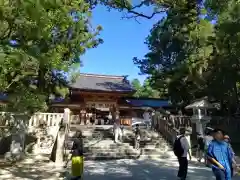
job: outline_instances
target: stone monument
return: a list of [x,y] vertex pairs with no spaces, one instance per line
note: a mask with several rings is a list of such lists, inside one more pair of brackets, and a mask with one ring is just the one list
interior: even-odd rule
[[5,158],[8,160],[12,161],[16,161],[22,159],[24,155],[25,142],[25,138],[27,130],[26,123],[27,116],[23,115],[12,115],[10,116],[9,125],[11,129],[11,140],[10,151],[5,154]]
[[214,108],[212,104],[208,102],[206,98],[203,98],[195,101],[191,104],[187,106],[186,105],[186,109],[192,109],[193,111],[193,116],[191,117],[191,121],[195,126],[195,128],[194,128],[196,132],[193,132],[199,134],[204,135],[204,131],[206,127],[206,124],[210,122],[211,118],[212,117],[208,116],[208,109],[212,109]]

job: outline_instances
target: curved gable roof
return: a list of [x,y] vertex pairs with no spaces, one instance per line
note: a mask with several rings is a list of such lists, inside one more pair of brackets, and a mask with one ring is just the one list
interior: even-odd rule
[[134,90],[130,83],[126,78],[126,76],[115,76],[107,75],[87,74],[83,74],[81,73],[79,78],[72,84],[71,83],[70,88],[82,90],[100,91],[113,92],[133,92]]

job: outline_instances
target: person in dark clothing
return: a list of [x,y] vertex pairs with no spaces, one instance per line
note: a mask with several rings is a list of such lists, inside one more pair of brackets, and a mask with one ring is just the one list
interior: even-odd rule
[[[74,138],[71,154],[72,154],[71,158],[72,164],[72,176],[73,176],[72,180],[80,180],[82,178],[83,172],[84,163],[83,158],[83,142],[82,135],[81,131],[76,132],[75,140]],[[68,163],[67,161],[66,165],[67,167],[67,163]]]
[[189,155],[189,159],[191,160],[191,155],[189,151],[190,147],[189,143],[185,135],[186,130],[184,129],[186,128],[180,128],[180,135],[176,138],[179,139],[182,150],[181,155],[179,154],[180,155],[176,158],[178,158],[179,166],[178,175],[177,175],[180,180],[186,180],[188,168],[188,160],[187,155]]
[[95,121],[92,116],[91,118],[90,116],[90,123],[93,125]]
[[140,146],[141,132],[139,126],[139,124],[136,125],[135,134],[135,141],[134,146],[135,144],[135,149],[139,149],[140,147]]
[[197,146],[197,157],[199,162],[201,162],[201,161],[204,156],[204,152],[205,146],[204,139],[203,135],[199,134],[198,133],[197,141],[198,145]]

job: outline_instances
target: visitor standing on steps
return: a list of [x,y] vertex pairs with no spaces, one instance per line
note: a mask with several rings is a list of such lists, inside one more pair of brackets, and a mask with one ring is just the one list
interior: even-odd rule
[[141,133],[139,126],[139,124],[136,125],[135,134],[135,139],[134,144],[136,150],[137,148],[137,151],[140,147]]
[[116,115],[114,119],[114,123],[113,127],[114,133],[114,139],[115,143],[119,143],[119,140],[122,140],[122,132],[120,126],[121,125],[120,120],[119,111],[116,111]]
[[213,173],[215,175],[216,179],[217,180],[231,180],[232,174],[232,154],[231,150],[229,146],[224,140],[224,133],[223,131],[219,129],[215,129],[213,132],[213,136],[214,138],[210,144],[209,144],[207,156],[208,156],[208,159],[211,164]]
[[[82,180],[83,178],[84,167],[83,152],[83,142],[82,133],[81,131],[77,131],[74,140],[72,150],[71,154],[72,154],[71,158],[72,162],[72,180]],[[67,167],[68,162],[67,160],[65,167]]]
[[174,153],[177,157],[178,158],[179,166],[178,175],[177,175],[180,180],[186,180],[188,168],[188,160],[187,156],[189,155],[189,159],[191,160],[190,147],[189,143],[185,135],[186,131],[185,128],[180,128],[180,134],[176,139],[174,143],[173,148]]
[[113,126],[114,135],[114,139],[115,143],[119,143],[119,139],[121,138],[120,135],[121,137],[121,133],[120,130],[121,132],[120,125],[120,121],[117,119],[116,119]]
[[231,141],[229,136],[227,135],[224,136],[224,141],[228,144],[232,154],[232,176],[236,174],[237,172],[238,166],[236,162],[236,159],[234,151],[231,145]]
[[201,161],[204,156],[204,150],[205,146],[204,139],[203,135],[198,133],[197,138],[197,144],[198,142],[197,151],[197,158],[200,163]]

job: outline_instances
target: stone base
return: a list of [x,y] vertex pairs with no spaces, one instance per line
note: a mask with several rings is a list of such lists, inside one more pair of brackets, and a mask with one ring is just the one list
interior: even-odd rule
[[23,152],[15,153],[14,154],[10,152],[6,152],[8,153],[5,153],[4,158],[6,161],[14,162],[19,161],[24,159],[25,155]]

